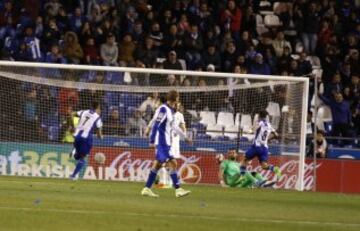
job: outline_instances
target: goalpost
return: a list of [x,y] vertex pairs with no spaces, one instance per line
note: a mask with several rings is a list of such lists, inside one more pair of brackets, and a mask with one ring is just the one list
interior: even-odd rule
[[[311,188],[304,188],[305,162],[305,144],[309,83],[307,78],[190,71],[136,68],[72,65],[0,61],[0,158],[0,175],[7,175],[54,177],[68,177],[74,166],[74,161],[69,158],[68,154],[72,149],[72,131],[78,120],[71,115],[75,111],[89,108],[93,100],[100,101],[102,108],[101,116],[104,123],[105,140],[94,139],[94,146],[86,169],[82,174],[85,179],[144,181],[150,168],[150,164],[154,155],[148,144],[148,139],[144,134],[145,128],[161,98],[167,92],[174,89],[179,91],[188,133],[195,141],[193,147],[181,142],[181,151],[183,156],[179,162],[179,173],[182,183],[196,183],[217,184],[218,165],[215,160],[215,154],[224,153],[231,148],[236,148],[242,153],[250,146],[254,135],[252,127],[260,110],[268,110],[269,119],[280,135],[279,139],[270,143],[270,162],[280,166],[284,174],[275,187],[302,190]],[[95,153],[102,153],[106,158],[104,164],[94,160]],[[257,161],[252,161],[253,170],[260,171]],[[274,177],[271,173],[262,171],[269,180]]]

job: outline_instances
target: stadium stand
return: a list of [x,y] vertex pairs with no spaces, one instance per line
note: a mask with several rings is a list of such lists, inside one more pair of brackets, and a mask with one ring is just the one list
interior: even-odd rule
[[[324,88],[324,95],[332,101],[339,93],[350,106],[351,122],[345,126],[349,131],[346,135],[360,135],[359,76],[359,44],[360,28],[359,1],[350,0],[338,1],[333,0],[317,1],[304,0],[300,1],[270,1],[230,0],[226,1],[208,0],[171,0],[167,1],[155,0],[67,0],[19,1],[5,0],[0,2],[0,58],[6,60],[38,62],[84,64],[197,70],[201,71],[210,70],[226,72],[233,72],[238,65],[241,73],[268,74],[290,76],[309,76],[311,83],[309,103],[313,97],[313,74],[321,78],[319,85]],[[41,121],[28,121],[29,127],[36,131],[35,126],[46,128],[49,132],[48,139],[53,140],[60,140],[61,122],[66,117],[69,107],[76,108],[82,105],[81,96],[76,93],[72,93],[70,105],[63,105],[61,97],[56,95],[49,89],[28,89],[16,87],[17,90],[27,92],[28,99],[13,99],[24,102],[27,118],[41,118]],[[184,102],[186,109],[192,110],[190,114],[200,113],[200,122],[209,128],[217,130],[225,128],[225,135],[231,138],[226,132],[234,130],[234,126],[240,125],[244,130],[249,130],[254,116],[253,111],[242,112],[231,107],[232,98],[225,97],[209,111],[203,111],[209,105]],[[106,104],[105,117],[120,118],[120,123],[125,123],[146,98],[142,93],[138,96],[105,94],[96,96]],[[131,76],[119,73],[109,73],[105,76],[91,72],[83,74],[82,81],[115,84],[153,84],[144,76]],[[59,115],[57,120],[47,115],[32,115],[42,110],[34,112],[32,99],[41,100],[46,99],[58,106],[51,113]],[[155,84],[164,85],[207,85],[200,79],[181,79],[181,76],[171,76]],[[277,117],[281,108],[281,102],[274,102],[269,111],[272,118]],[[335,115],[319,112],[319,121],[331,122]],[[13,112],[0,112],[3,118],[10,118]],[[13,86],[15,83],[1,83],[1,87]],[[153,109],[143,110],[145,121],[149,119],[146,112]],[[113,106],[124,103],[115,113]],[[327,125],[321,122],[320,127],[326,129]],[[56,73],[52,73],[54,78],[60,78]],[[34,139],[40,137],[36,135],[28,138]],[[234,120],[234,124],[226,123]]]

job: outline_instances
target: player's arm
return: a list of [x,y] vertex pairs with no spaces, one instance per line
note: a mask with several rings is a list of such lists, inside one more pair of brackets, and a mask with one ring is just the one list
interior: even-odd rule
[[173,123],[172,124],[172,129],[183,139],[187,142],[187,143],[192,144],[192,140],[186,136],[186,128],[185,131],[183,130],[178,126]]
[[256,132],[260,127],[260,125],[261,124],[257,123],[252,127],[254,128],[252,128],[254,133],[256,133]]
[[277,133],[275,129],[274,128],[271,132],[269,139],[269,141],[273,139],[275,139],[279,138],[279,134]]
[[172,120],[171,125],[171,127],[173,131],[177,134],[189,144],[191,145],[192,144],[192,140],[191,139],[187,137],[186,133],[186,129],[187,128],[183,129],[175,124],[174,121],[174,117],[172,113],[171,112],[167,112],[167,117],[171,122]]
[[150,144],[154,144],[155,142],[156,133],[159,127],[165,120],[167,116],[167,112],[165,107],[161,107],[157,109],[154,115],[155,121],[153,123],[150,136]]
[[72,116],[75,117],[81,117],[81,116],[84,111],[85,110],[79,110],[81,111],[73,112],[72,111]]
[[185,135],[187,131],[185,122],[184,117],[181,113],[181,119],[180,126],[179,126],[183,131],[185,133]]
[[100,129],[97,129],[97,137],[101,139],[103,139],[103,135],[102,128],[98,128]]
[[148,137],[151,131],[151,129],[156,119],[157,118],[153,117],[148,124],[145,130],[145,136]]
[[95,124],[97,128],[97,137],[101,139],[103,139],[103,134],[102,130],[103,124],[100,118],[96,121],[96,124]]
[[221,186],[223,187],[227,187],[227,186],[225,182],[225,174],[224,176],[225,167],[223,163],[223,161],[220,165],[218,175],[219,181]]

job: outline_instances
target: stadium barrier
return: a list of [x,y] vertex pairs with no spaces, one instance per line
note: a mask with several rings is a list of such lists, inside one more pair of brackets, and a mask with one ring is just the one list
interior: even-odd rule
[[[7,175],[37,177],[68,178],[75,166],[74,161],[70,159],[68,153],[72,149],[70,145],[26,143],[16,143],[2,142],[0,145],[0,175]],[[104,180],[121,181],[144,182],[149,171],[153,157],[153,149],[143,148],[109,147],[101,147],[97,146],[90,157],[88,165],[82,173],[82,178],[90,180]],[[348,160],[337,160],[323,159],[317,161],[317,183],[316,187],[317,191],[328,192],[355,193],[360,193],[360,182],[351,179],[356,179],[360,165],[360,161]],[[185,151],[182,158],[179,162],[179,173],[182,183],[191,184],[218,184],[218,179],[217,175],[218,165],[214,157],[214,152]],[[274,188],[290,189],[293,188],[297,181],[297,158],[289,156],[278,156],[272,156],[270,161],[281,163],[280,167],[283,173],[282,177]],[[310,191],[313,186],[313,171],[314,167],[311,160],[307,159],[305,164],[304,185],[304,189]],[[107,158],[103,165],[96,164],[93,158],[96,153],[104,153]],[[275,177],[269,172],[262,172],[269,179]],[[259,166],[252,170],[260,171]],[[254,160],[253,166],[258,166]]]

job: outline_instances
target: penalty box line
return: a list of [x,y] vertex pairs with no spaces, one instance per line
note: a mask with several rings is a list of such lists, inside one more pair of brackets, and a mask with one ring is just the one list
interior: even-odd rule
[[74,209],[60,209],[42,208],[20,207],[12,207],[0,206],[0,210],[11,210],[33,212],[48,212],[61,213],[84,214],[94,214],[98,215],[103,214],[118,214],[124,216],[129,216],[136,217],[134,216],[153,217],[171,218],[192,219],[198,219],[218,221],[233,221],[251,223],[260,223],[283,224],[308,225],[319,226],[330,226],[353,227],[360,227],[360,223],[352,223],[330,222],[312,221],[296,220],[274,219],[245,218],[236,217],[232,218],[227,217],[205,216],[201,215],[196,217],[188,215],[172,214],[140,213],[123,212],[115,211],[94,211]]

